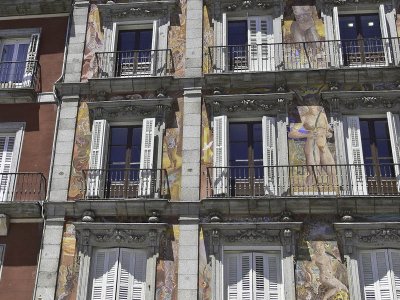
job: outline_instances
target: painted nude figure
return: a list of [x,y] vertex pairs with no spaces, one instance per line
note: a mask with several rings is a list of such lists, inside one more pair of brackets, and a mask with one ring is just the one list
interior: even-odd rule
[[335,272],[332,263],[333,260],[336,259],[333,255],[327,253],[325,249],[325,241],[312,241],[311,244],[313,250],[313,254],[311,256],[311,261],[307,268],[309,274],[312,274],[311,268],[313,264],[318,267],[319,271],[319,280],[321,284],[326,290],[326,292],[323,296],[322,300],[327,300],[341,291],[348,293],[348,289],[340,280],[335,277]]
[[330,185],[336,185],[336,177],[335,162],[332,154],[327,144],[327,139],[333,137],[333,131],[328,121],[325,113],[323,107],[319,106],[298,106],[298,110],[301,118],[301,123],[296,123],[291,129],[288,135],[289,138],[306,138],[304,147],[305,159],[307,170],[306,185],[309,186],[319,183],[322,169],[328,175],[327,182]]
[[312,14],[313,6],[293,6],[292,9],[296,20],[292,23],[291,27],[291,31],[293,42],[297,43],[308,42],[315,42],[320,40],[320,37],[318,33],[313,19]]

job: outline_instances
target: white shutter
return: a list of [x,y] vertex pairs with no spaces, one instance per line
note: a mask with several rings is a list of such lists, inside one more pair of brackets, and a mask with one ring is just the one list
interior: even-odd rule
[[237,254],[228,254],[227,256],[226,254],[225,267],[226,271],[225,275],[226,289],[225,288],[227,295],[226,299],[229,300],[234,300],[238,299],[239,293],[239,286],[238,269],[238,265],[239,255]]
[[400,161],[400,120],[399,115],[391,113],[392,112],[387,112],[387,115],[389,131],[390,136],[392,153],[394,165],[395,173],[394,175],[396,176],[397,182],[398,191],[400,191],[400,165],[399,167]]
[[140,300],[144,299],[145,290],[146,262],[146,256],[143,251],[139,251],[132,249],[121,248],[120,253],[119,261],[118,292],[118,300]]
[[353,193],[356,195],[363,195],[367,194],[366,181],[363,153],[362,148],[360,127],[359,118],[356,116],[346,116],[348,130],[347,135],[347,146],[349,162],[350,173]]
[[26,60],[27,60],[25,67],[23,82],[25,86],[29,86],[31,82],[33,74],[37,65],[36,61],[38,52],[40,34],[32,34],[31,37],[29,46]]
[[152,172],[154,172],[153,168],[154,152],[154,144],[155,126],[156,118],[144,118],[143,121],[141,147],[140,167],[141,171],[140,172],[139,195],[142,196],[150,196],[153,190],[154,186]]
[[383,41],[382,42],[385,54],[386,65],[387,64],[392,62],[391,55],[391,50],[387,25],[386,19],[385,6],[384,4],[380,4],[379,7],[379,15],[381,32]]
[[248,41],[249,47],[248,52],[249,50],[248,56],[249,62],[249,70],[253,71],[257,71],[259,69],[258,60],[259,57],[258,52],[258,47],[257,45],[258,41],[257,34],[259,30],[259,18],[257,17],[250,17],[252,18],[248,18]]
[[7,173],[10,173],[13,159],[13,152],[15,140],[15,136],[0,136],[0,202],[8,200],[8,192],[10,180],[10,175]]
[[116,249],[101,249],[96,251],[94,257],[94,263],[92,266],[92,274],[93,278],[92,283],[92,291],[91,300],[115,300],[115,291],[116,291],[118,259],[119,249]]
[[[272,18],[269,16],[262,17],[248,17],[248,32],[249,54],[249,67],[251,71],[269,71],[274,69],[274,65],[273,60],[274,56],[272,43],[274,42],[273,32],[272,27]],[[270,45],[265,45],[268,43]]]
[[253,253],[253,268],[255,272],[253,287],[254,285],[255,300],[262,300],[266,299],[273,300],[280,300],[280,269],[279,267],[280,259],[278,255],[258,253]]
[[276,195],[277,193],[277,177],[276,154],[276,120],[274,117],[270,117],[264,116],[262,119],[263,145],[263,154],[264,176],[264,186],[265,194]]
[[360,255],[360,275],[363,288],[364,295],[364,299],[367,300],[377,300],[376,296],[377,294],[375,286],[374,271],[376,272],[375,267],[372,260],[372,253],[370,252],[362,252]]
[[252,266],[253,268],[252,254],[250,253],[243,253],[238,256],[240,257],[239,258],[238,273],[240,277],[239,290],[240,291],[238,299],[245,300],[252,300],[253,298],[253,291],[252,287],[253,277],[253,273]]
[[343,65],[342,49],[340,31],[339,23],[338,8],[334,6],[333,11],[333,32],[335,41],[335,46],[336,48],[334,52],[337,57],[335,57],[335,66],[339,67],[339,66]]
[[101,197],[104,191],[105,178],[106,173],[105,166],[106,164],[107,146],[109,130],[109,125],[107,120],[94,120],[93,122],[92,131],[91,148],[89,166],[90,169],[88,174],[87,191],[87,197]]
[[389,253],[390,267],[392,275],[392,284],[394,292],[394,299],[400,299],[400,250],[390,249],[388,251]]
[[380,294],[380,298],[378,297],[381,300],[391,300],[392,298],[391,281],[390,279],[388,255],[387,250],[377,250],[376,252],[375,250],[375,255],[377,275],[376,281],[378,284],[378,289]]
[[216,116],[213,121],[214,125],[213,146],[213,159],[214,163],[213,178],[213,189],[215,195],[226,194],[228,193],[228,168],[226,168],[228,164],[228,123],[227,116]]

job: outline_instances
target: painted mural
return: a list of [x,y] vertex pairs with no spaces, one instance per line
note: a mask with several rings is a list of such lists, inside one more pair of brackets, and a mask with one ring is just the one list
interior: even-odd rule
[[89,110],[86,102],[81,102],[80,106],[78,110],[77,124],[76,128],[72,164],[69,191],[68,195],[68,199],[73,200],[82,198],[85,183],[84,181],[83,170],[88,169],[89,167],[89,161],[91,138],[91,130],[90,125]]
[[76,257],[76,244],[75,229],[73,225],[67,223],[63,234],[62,243],[61,256],[58,277],[57,281],[56,300],[72,300],[76,299],[77,288],[77,284],[79,273],[79,268]]
[[186,38],[186,14],[187,0],[179,0],[178,9],[172,13],[168,38],[168,48],[171,49],[174,63],[175,71],[175,77],[183,77],[185,70],[185,60]]
[[[397,15],[396,22],[397,36],[400,37],[400,14],[398,13]],[[400,4],[398,8],[397,7],[397,12],[400,12]]]
[[92,4],[89,11],[87,28],[86,37],[86,41],[84,53],[84,59],[82,69],[82,73],[81,80],[84,82],[91,78],[95,77],[97,70],[97,66],[95,56],[95,52],[100,50],[103,46],[104,36],[101,26],[101,22],[99,10],[96,5]]
[[309,68],[325,68],[327,63],[326,56],[326,44],[323,42],[325,38],[325,29],[323,21],[319,16],[315,5],[315,1],[307,1],[310,3],[305,3],[305,1],[295,0],[287,0],[284,13],[284,19],[282,31],[283,33],[283,40],[286,44],[283,47],[285,68],[290,68],[292,67],[297,69],[302,67]]
[[204,5],[203,10],[203,72],[206,73],[210,72],[212,67],[211,62],[209,56],[209,47],[212,47],[214,44],[214,31],[212,25],[212,21],[210,11],[210,7]]
[[288,139],[289,159],[291,178],[291,192],[295,194],[334,194],[338,192],[338,187],[335,164],[335,155],[334,132],[324,108],[319,105],[319,95],[321,88],[310,88],[296,91],[297,98],[289,112],[289,120]]
[[199,300],[212,300],[212,292],[211,288],[212,284],[212,269],[211,260],[208,259],[206,244],[204,237],[204,233],[202,228],[200,231],[199,244]]
[[156,300],[177,300],[178,269],[178,265],[179,233],[179,225],[173,225],[173,227],[168,231],[160,245],[160,257],[157,265],[156,284]]
[[[306,221],[301,234],[296,267],[296,291],[298,300],[349,300],[347,273],[345,266],[342,261],[331,223],[327,222],[321,222],[316,219]],[[320,216],[319,220],[328,218],[325,216]]]

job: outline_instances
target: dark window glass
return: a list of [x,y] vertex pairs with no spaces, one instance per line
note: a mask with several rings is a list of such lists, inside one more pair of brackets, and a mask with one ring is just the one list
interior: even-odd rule
[[129,30],[119,31],[118,36],[118,51],[122,51],[143,50],[150,50],[152,45],[152,31],[150,28],[145,30]]
[[141,136],[141,127],[112,127],[110,134],[109,158],[108,163],[110,168],[139,168],[140,162]]
[[362,38],[366,39],[371,38],[381,38],[381,33],[379,15],[377,14],[371,14],[367,15],[343,15],[339,17],[340,36],[342,40],[349,39],[357,39]]
[[245,20],[241,21],[229,21],[228,24],[228,45],[246,45],[248,41],[247,40],[247,22],[248,21]]

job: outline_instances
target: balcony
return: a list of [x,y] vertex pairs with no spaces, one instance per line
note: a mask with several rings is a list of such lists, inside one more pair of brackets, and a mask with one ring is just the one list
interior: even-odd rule
[[138,77],[158,77],[172,75],[174,72],[174,67],[172,57],[172,53],[170,49],[163,50],[141,50],[129,51],[107,52],[96,52],[97,72],[97,78],[115,78]]
[[96,169],[84,170],[83,172],[85,180],[84,193],[84,200],[105,199],[152,199],[169,198],[170,193],[167,173],[165,169],[116,169]]
[[322,41],[313,42],[293,43],[260,44],[246,45],[236,45],[209,47],[208,62],[209,68],[208,73],[230,73],[253,72],[263,72],[291,70],[307,70],[357,68],[362,67],[366,68],[392,66],[398,66],[400,58],[399,38],[384,39],[380,38],[378,39],[369,39]]
[[42,173],[0,173],[0,202],[17,202],[40,201],[45,200],[46,196],[46,179]]
[[322,196],[326,197],[379,196],[400,196],[399,165],[388,164],[386,165],[323,165],[271,166],[247,167],[208,167],[207,172],[207,184],[206,188],[207,198],[227,198],[260,197],[276,198],[291,197],[305,197]]

